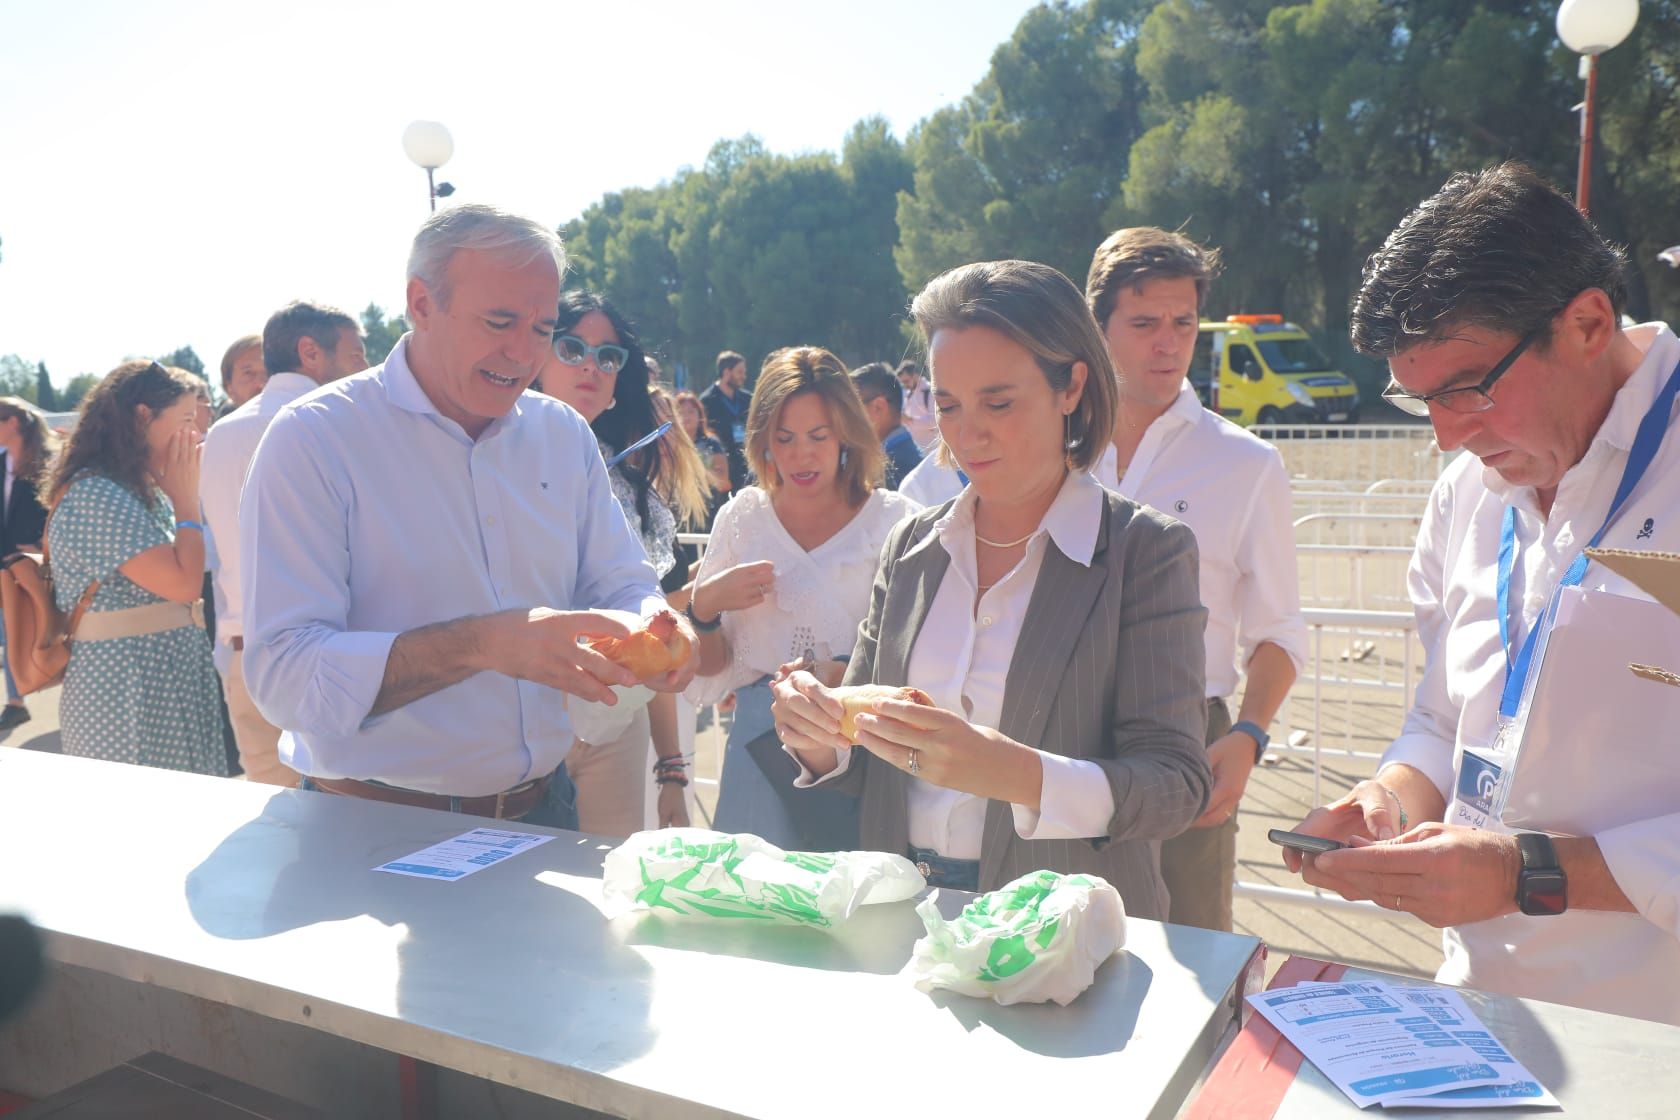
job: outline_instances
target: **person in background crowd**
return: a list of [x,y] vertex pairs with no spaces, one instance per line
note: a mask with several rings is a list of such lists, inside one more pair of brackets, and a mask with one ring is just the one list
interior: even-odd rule
[[[699,464],[703,501],[697,516],[692,514],[678,524],[678,532],[708,532],[713,507],[710,471],[706,469],[706,462],[679,419],[675,400],[669,390],[660,385],[651,385],[649,394],[655,420],[659,424],[672,423],[673,427],[665,438],[673,442],[673,452],[681,458]],[[694,568],[698,560],[698,551],[694,545],[678,542],[674,547],[677,563],[662,577],[661,585],[676,610],[686,608],[688,585],[692,582]],[[682,504],[672,485],[659,486],[662,500],[675,511]]]
[[913,301],[911,314],[926,341],[939,409],[941,442],[972,480],[954,504],[901,521],[883,548],[870,606],[844,679],[850,684],[912,685],[932,697],[932,707],[886,699],[856,718],[858,750],[839,731],[842,708],[827,683],[801,669],[776,683],[774,714],[783,742],[803,763],[800,785],[839,783],[862,796],[860,841],[866,848],[908,855],[937,886],[986,891],[1036,870],[1098,874],[1117,887],[1128,915],[1164,920],[1168,902],[1158,863],[1158,844],[1188,827],[1204,811],[1211,783],[1205,747],[1204,611],[1198,599],[1196,542],[1188,527],[1104,489],[1090,474],[1115,426],[1117,386],[1103,339],[1077,287],[1053,268],[1023,260],[966,265],[936,277]]
[[74,631],[59,705],[64,754],[226,776],[227,768],[215,670],[193,606],[200,601],[204,569],[203,527],[198,520],[200,378],[144,360],[122,363],[91,390],[82,405],[79,423],[52,471],[46,506],[53,511],[47,530],[57,607],[71,617],[90,590],[85,613]]
[[[542,391],[572,406],[589,422],[609,462],[654,432],[661,423],[651,395],[646,358],[632,324],[604,296],[575,290],[562,294],[557,314],[552,354],[544,358],[537,384]],[[577,793],[577,810],[581,831],[621,838],[646,827],[644,807],[646,787],[658,781],[657,826],[687,826],[686,777],[677,734],[674,694],[657,694],[614,736],[598,741],[577,741],[566,764]],[[686,572],[679,572],[676,535],[679,523],[694,523],[705,516],[707,489],[704,466],[687,438],[674,426],[663,437],[607,468],[612,491],[661,580],[677,572],[677,589],[686,583]],[[649,774],[649,741],[657,758]]]
[[903,392],[891,369],[883,363],[868,363],[851,372],[851,376],[872,427],[880,441],[886,457],[885,489],[898,491],[902,481],[920,462],[922,457],[912,437],[901,421],[902,414]]
[[[1427,415],[1442,452],[1465,451],[1444,470],[1431,495],[1407,579],[1427,660],[1409,714],[1374,778],[1309,815],[1296,830],[1353,844],[1306,861],[1286,851],[1286,864],[1316,886],[1417,916],[1446,932],[1442,982],[1680,1025],[1680,807],[1574,814],[1568,830],[1513,832],[1494,809],[1507,774],[1503,724],[1521,701],[1525,655],[1560,584],[1645,601],[1651,596],[1583,554],[1589,544],[1628,550],[1680,551],[1680,447],[1674,410],[1680,395],[1680,337],[1666,324],[1621,325],[1627,294],[1624,257],[1564,194],[1522,164],[1456,174],[1405,218],[1366,263],[1350,322],[1356,350],[1387,359],[1392,380],[1384,397],[1414,415]],[[1624,759],[1672,757],[1673,740],[1650,742],[1613,734],[1569,741],[1592,758],[1602,804],[1624,806],[1644,794]],[[1550,719],[1572,709],[1595,726],[1616,730],[1619,713],[1602,711],[1591,680],[1561,680]],[[1526,776],[1535,813],[1576,803],[1580,788],[1532,767]],[[1570,625],[1609,648],[1617,638],[1598,606],[1583,600]],[[1624,672],[1627,658],[1605,653],[1605,671]],[[1680,666],[1680,649],[1669,649],[1663,665]],[[1666,609],[1648,602],[1653,620]]]
[[698,397],[690,391],[682,390],[675,394],[674,402],[679,424],[689,436],[707,467],[713,496],[713,514],[731,492],[733,485],[729,475],[727,450],[710,428],[706,412]]
[[[563,764],[573,741],[566,696],[612,704],[612,686],[638,684],[630,670],[609,660],[579,638],[624,637],[665,604],[654,573],[618,505],[594,435],[573,409],[528,390],[551,351],[565,257],[552,228],[492,207],[468,203],[438,211],[421,226],[408,259],[407,318],[413,325],[379,368],[328,385],[277,415],[257,447],[240,506],[246,686],[266,719],[283,729],[280,760],[301,773],[303,789],[575,828]],[[646,683],[658,691],[680,691],[693,675],[690,664]]]
[[[1180,234],[1148,227],[1117,230],[1095,251],[1085,294],[1118,376],[1119,408],[1113,435],[1094,471],[1096,479],[1117,493],[1170,514],[1192,528],[1198,544],[1200,597],[1209,614],[1205,632],[1208,758],[1215,782],[1206,808],[1190,829],[1162,843],[1161,870],[1172,900],[1168,921],[1218,930],[1231,930],[1238,804],[1269,739],[1267,729],[1306,659],[1307,633],[1300,610],[1289,478],[1277,449],[1203,407],[1186,378],[1197,341],[1200,310],[1219,258]],[[1226,700],[1237,691],[1239,663],[1247,675],[1236,723]]]
[[772,353],[761,372],[746,426],[746,444],[760,481],[738,491],[717,517],[688,608],[701,642],[698,675],[686,695],[697,707],[718,702],[733,690],[738,698],[723,765],[715,823],[720,830],[752,833],[794,850],[846,850],[856,843],[856,801],[839,794],[804,795],[790,789],[799,769],[779,747],[770,713],[770,678],[789,662],[808,661],[817,680],[837,685],[865,614],[880,547],[894,524],[917,508],[897,494],[879,488],[885,459],[844,366],[832,353],[816,347],[796,347]]
[[923,376],[920,365],[913,360],[905,360],[897,367],[896,376],[902,388],[903,396],[902,414],[904,423],[918,447],[924,454],[930,452],[938,438],[937,416],[931,388]]
[[745,359],[738,353],[726,350],[719,354],[717,360],[717,380],[699,398],[707,414],[709,425],[715,437],[724,445],[729,461],[730,489],[735,492],[747,484],[757,467],[749,464],[743,450],[746,436],[746,425],[752,398],[746,390],[747,370]]
[[[40,409],[17,396],[0,397],[0,449],[4,454],[4,481],[0,509],[0,558],[25,550],[39,553],[43,540],[47,513],[38,496],[37,487],[60,443]],[[14,680],[8,656],[4,670],[6,705],[0,713],[0,733],[6,733],[32,718]],[[0,643],[4,643],[4,627],[0,624]]]
[[280,409],[314,389],[369,367],[358,321],[339,309],[298,300],[270,316],[262,336],[262,367],[273,371],[258,395],[213,425],[204,442],[200,498],[207,529],[207,545],[218,625],[214,640],[214,656],[234,734],[240,765],[248,780],[284,786],[297,786],[298,775],[278,761],[280,729],[263,718],[246,689],[242,661],[244,645],[240,587],[239,506],[244,480],[261,437]]
[[168,367],[171,372],[193,377],[196,383],[193,390],[198,403],[193,415],[193,426],[201,441],[215,420],[215,414],[212,396],[208,383],[183,367]]
[[237,339],[224,353],[220,366],[222,390],[227,399],[217,415],[218,419],[241,406],[261,391],[268,377],[268,369],[264,360],[262,335],[252,334]]

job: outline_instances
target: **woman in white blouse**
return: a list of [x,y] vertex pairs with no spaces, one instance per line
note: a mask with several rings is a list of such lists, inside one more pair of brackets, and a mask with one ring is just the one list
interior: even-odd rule
[[760,375],[749,412],[745,450],[757,474],[756,484],[742,488],[718,513],[688,609],[700,641],[698,673],[686,696],[698,705],[715,703],[734,690],[738,699],[725,757],[715,823],[720,830],[751,833],[795,851],[855,848],[857,802],[840,794],[805,795],[791,789],[799,769],[772,735],[770,679],[784,664],[808,659],[814,679],[838,683],[865,613],[882,544],[895,523],[919,508],[896,494],[879,488],[884,472],[883,454],[843,363],[825,349],[798,346],[771,354]]
[[1159,841],[1183,831],[1201,812],[1211,785],[1205,749],[1204,654],[1195,539],[1186,526],[1103,489],[1088,473],[1113,431],[1118,388],[1104,342],[1078,288],[1056,270],[1027,261],[967,265],[936,278],[915,300],[911,312],[928,345],[943,454],[971,480],[957,498],[900,524],[888,539],[845,682],[916,686],[933,697],[934,707],[887,699],[857,718],[859,751],[838,733],[841,708],[827,682],[801,670],[776,683],[774,713],[782,740],[805,764],[800,786],[848,788],[861,795],[861,845],[909,855],[937,886],[990,890],[1038,868],[1103,875],[1119,890],[1132,915],[1165,919],[1168,898],[1159,873]]

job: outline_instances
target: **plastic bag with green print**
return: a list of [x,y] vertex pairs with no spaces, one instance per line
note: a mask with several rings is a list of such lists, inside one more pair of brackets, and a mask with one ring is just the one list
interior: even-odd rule
[[1006,1004],[1053,1001],[1065,1006],[1089,987],[1099,966],[1125,944],[1125,907],[1116,889],[1098,876],[1040,871],[1023,876],[972,901],[954,921],[944,920],[932,896],[917,907],[928,933],[916,943],[908,971],[922,990],[946,989]]
[[825,927],[847,920],[859,906],[906,900],[925,889],[925,879],[905,857],[877,852],[802,853],[785,851],[752,834],[724,834],[692,827],[638,832],[605,856],[603,894],[610,914],[639,910],[701,918]]

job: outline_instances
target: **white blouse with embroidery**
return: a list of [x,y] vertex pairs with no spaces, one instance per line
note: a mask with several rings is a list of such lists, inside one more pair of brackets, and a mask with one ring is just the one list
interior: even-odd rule
[[920,510],[917,504],[892,491],[875,490],[851,521],[832,537],[807,553],[779,522],[767,491],[752,485],[739,492],[719,511],[697,577],[698,581],[739,564],[768,560],[775,565],[775,589],[766,601],[748,610],[723,612],[723,631],[732,652],[729,666],[717,675],[697,677],[684,695],[697,706],[715,703],[734,690],[775,671],[783,664],[813,652],[819,660],[849,656],[856,642],[858,627],[867,613],[874,578],[885,538],[896,523]]

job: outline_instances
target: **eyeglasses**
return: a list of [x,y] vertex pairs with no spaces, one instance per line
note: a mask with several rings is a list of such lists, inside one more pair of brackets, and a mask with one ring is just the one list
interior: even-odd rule
[[1491,388],[1539,336],[1543,328],[1536,328],[1523,336],[1518,342],[1490,371],[1478,385],[1454,388],[1428,394],[1414,394],[1405,390],[1392,380],[1382,394],[1384,399],[1402,411],[1414,416],[1429,417],[1429,404],[1436,403],[1446,410],[1461,413],[1475,413],[1490,410],[1496,403],[1490,395]]
[[609,376],[615,376],[629,360],[629,350],[616,344],[589,345],[575,335],[557,335],[553,342],[553,350],[557,358],[566,365],[581,366],[586,359],[592,359],[600,372]]

